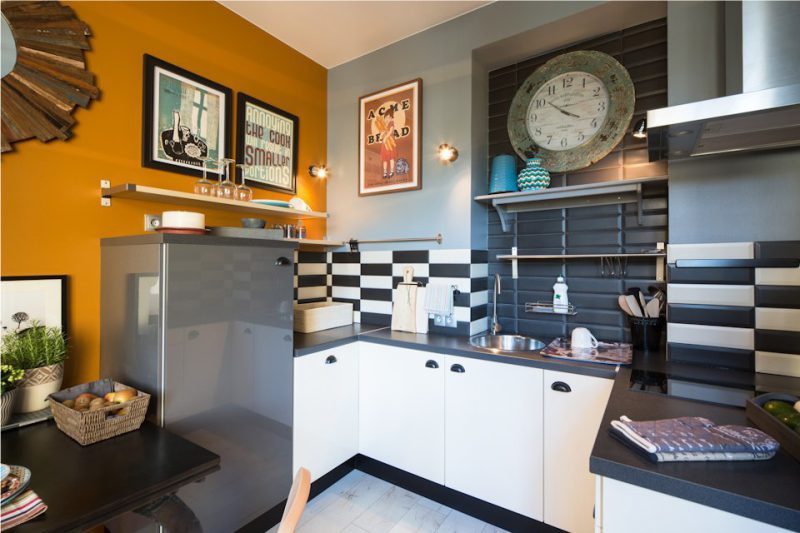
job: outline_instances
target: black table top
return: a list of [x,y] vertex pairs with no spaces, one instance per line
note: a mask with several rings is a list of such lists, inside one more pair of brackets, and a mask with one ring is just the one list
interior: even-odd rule
[[139,430],[91,445],[83,447],[58,430],[54,422],[50,421],[2,433],[2,463],[26,466],[32,472],[30,488],[36,492],[48,506],[46,513],[13,529],[21,533],[44,531],[67,531],[99,524],[119,514],[137,508],[158,497],[173,492],[184,485],[219,470],[219,456],[185,439],[145,422]]

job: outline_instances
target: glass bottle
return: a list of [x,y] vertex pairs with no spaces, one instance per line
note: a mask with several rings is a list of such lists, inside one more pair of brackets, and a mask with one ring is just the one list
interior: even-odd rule
[[251,188],[246,185],[245,180],[245,176],[250,165],[242,164],[235,165],[241,169],[241,184],[236,186],[235,199],[242,201],[248,202],[252,200],[253,196],[253,192]]

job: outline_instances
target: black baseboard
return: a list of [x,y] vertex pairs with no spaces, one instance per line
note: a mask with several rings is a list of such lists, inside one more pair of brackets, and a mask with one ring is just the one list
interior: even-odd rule
[[533,519],[441,485],[368,457],[359,454],[355,458],[355,468],[373,476],[476,518],[500,528],[516,533],[531,532],[556,533],[562,530]]

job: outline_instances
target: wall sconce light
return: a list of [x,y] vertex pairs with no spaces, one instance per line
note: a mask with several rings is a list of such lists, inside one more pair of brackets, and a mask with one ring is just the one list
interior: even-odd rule
[[438,148],[438,155],[441,162],[454,162],[458,157],[458,150],[454,147],[448,144],[441,144]]
[[647,122],[645,118],[641,118],[643,119],[638,120],[634,126],[632,130],[632,137],[639,139],[647,139]]
[[323,178],[328,177],[329,173],[328,169],[324,166],[317,166],[313,165],[309,167],[309,173],[312,177]]

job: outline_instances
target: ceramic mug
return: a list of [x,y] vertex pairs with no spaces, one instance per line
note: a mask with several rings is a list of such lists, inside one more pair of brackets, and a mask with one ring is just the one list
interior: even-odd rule
[[597,340],[587,328],[580,327],[573,330],[571,336],[571,347],[574,349],[585,349],[596,348],[599,344]]

